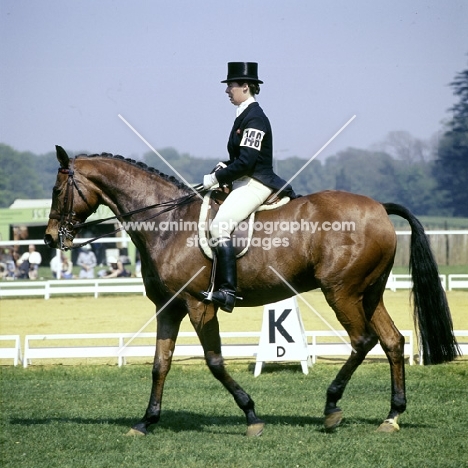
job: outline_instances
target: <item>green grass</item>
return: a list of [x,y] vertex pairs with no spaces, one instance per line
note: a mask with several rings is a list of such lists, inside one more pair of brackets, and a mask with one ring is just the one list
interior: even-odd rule
[[167,380],[161,421],[146,437],[130,438],[124,436],[130,426],[142,416],[149,396],[150,382],[150,366],[133,365],[120,368],[112,366],[66,366],[21,368],[1,367],[1,466],[6,467],[56,468],[77,467],[140,467],[144,466],[193,467],[347,467],[467,467],[468,440],[466,431],[468,363],[457,363],[432,367],[407,366],[408,411],[401,418],[401,432],[394,434],[381,434],[374,431],[387,414],[390,394],[388,364],[362,364],[351,381],[341,404],[345,418],[336,432],[330,435],[322,430],[322,413],[326,388],[340,367],[333,364],[316,364],[307,376],[302,374],[298,365],[266,365],[261,377],[253,378],[251,364],[231,363],[228,368],[233,376],[255,399],[258,413],[267,423],[263,437],[246,439],[244,417],[231,398],[204,366],[195,364],[174,366]]
[[[359,368],[349,385],[341,404],[345,418],[341,427],[333,435],[322,431],[322,414],[326,389],[340,368],[336,363],[315,365],[307,377],[301,373],[299,364],[266,364],[260,377],[253,378],[254,362],[228,360],[228,368],[233,376],[256,401],[258,413],[267,423],[263,437],[253,440],[245,438],[245,419],[231,398],[200,361],[179,359],[174,364],[166,385],[161,422],[144,438],[128,438],[123,435],[143,414],[149,398],[151,365],[129,365],[119,368],[114,365],[84,366],[55,365],[43,367],[38,359],[27,369],[0,366],[0,467],[50,468],[139,467],[143,466],[248,468],[253,467],[406,467],[467,467],[466,456],[468,449],[466,433],[468,362],[464,360],[453,364],[433,367],[407,366],[408,411],[401,417],[401,432],[391,435],[377,434],[375,430],[389,412],[390,382],[388,365],[369,359]],[[0,306],[0,328],[3,334],[24,334],[55,333],[129,332],[138,330],[154,313],[154,308],[148,299],[140,296],[113,297],[90,297],[2,300]],[[260,331],[263,307],[239,309],[232,314],[220,314],[222,331]],[[403,330],[412,327],[408,291],[387,292],[386,303],[396,324]],[[467,329],[466,290],[447,293],[456,329]],[[338,325],[321,292],[311,292],[304,296],[334,327]],[[299,301],[306,330],[323,329],[324,325]],[[188,320],[184,320],[182,330],[193,330]],[[155,329],[153,322],[146,332]]]

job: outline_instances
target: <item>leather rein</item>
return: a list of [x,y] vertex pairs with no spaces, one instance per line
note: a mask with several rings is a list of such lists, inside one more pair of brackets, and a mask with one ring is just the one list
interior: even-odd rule
[[[80,222],[75,218],[76,214],[73,210],[75,191],[92,211],[92,208],[86,199],[84,194],[78,185],[74,177],[74,169],[59,167],[58,172],[59,173],[68,175],[65,197],[64,198],[64,210],[59,213],[49,213],[49,219],[54,219],[59,221],[58,235],[60,248],[61,250],[68,249],[65,245],[65,239],[74,240],[73,231],[87,227],[100,224],[109,220],[122,218],[147,211],[154,208],[163,207],[163,209],[155,214],[150,216],[141,221],[146,221],[167,212],[191,202],[198,193],[203,191],[203,185],[193,187],[194,193],[183,196],[174,200],[154,204],[116,215],[107,218],[95,220],[87,222]],[[70,249],[74,249],[79,248],[101,238],[114,234],[123,230],[123,225],[113,231],[97,236],[82,243],[73,245]]]

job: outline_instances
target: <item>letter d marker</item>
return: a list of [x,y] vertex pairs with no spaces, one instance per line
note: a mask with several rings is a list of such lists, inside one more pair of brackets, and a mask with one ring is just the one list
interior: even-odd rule
[[260,337],[254,374],[255,377],[259,376],[264,362],[269,361],[300,361],[303,373],[308,375],[308,367],[312,366],[311,360],[308,350],[307,340],[296,297],[293,297],[286,300],[264,306],[262,329]]

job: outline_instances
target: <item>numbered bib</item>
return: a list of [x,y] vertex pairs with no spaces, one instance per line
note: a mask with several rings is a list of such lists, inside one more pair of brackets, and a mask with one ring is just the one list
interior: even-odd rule
[[265,132],[256,129],[248,128],[244,130],[240,146],[243,146],[255,149],[261,151],[261,145]]

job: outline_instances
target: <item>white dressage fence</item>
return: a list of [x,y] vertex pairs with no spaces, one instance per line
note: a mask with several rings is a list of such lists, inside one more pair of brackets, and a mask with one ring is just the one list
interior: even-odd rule
[[[32,363],[33,359],[77,359],[100,358],[116,359],[119,366],[126,364],[126,358],[137,357],[153,357],[155,352],[155,333],[142,333],[133,341],[135,334],[129,333],[104,333],[100,334],[66,334],[44,335],[29,335],[25,336],[24,357],[22,353],[19,335],[6,335],[0,336],[0,342],[10,342],[11,346],[0,346],[0,359],[12,360],[15,367],[21,361],[25,368]],[[350,345],[342,341],[339,337],[348,338],[345,331],[334,332],[328,331],[306,331],[309,352],[313,363],[317,363],[317,358],[329,356],[348,356],[351,351]],[[223,357],[240,357],[249,358],[257,355],[260,332],[221,332],[221,338],[225,342],[222,347]],[[196,332],[180,332],[179,339],[192,339],[190,343],[176,345],[174,356],[204,357],[203,349],[196,340]],[[414,362],[414,357],[419,354],[412,330],[402,330],[401,334],[405,337],[404,354],[408,359],[411,366]],[[454,334],[458,342],[463,355],[468,357],[468,330],[455,330]],[[384,356],[384,352],[380,345],[376,345],[367,356]],[[141,343],[141,340],[152,341],[151,343]]]
[[[129,294],[145,294],[143,283],[141,278],[110,278],[108,279],[99,278],[93,279],[52,280],[42,281],[0,281],[0,298],[40,296],[47,299],[55,295],[73,295],[84,294],[93,295],[96,299],[102,294],[124,293]],[[457,289],[468,289],[468,274],[453,274],[449,275],[440,275],[441,283],[444,289],[450,291]],[[412,280],[410,275],[398,274],[391,274],[387,280],[386,288],[394,292],[399,289],[412,289]]]
[[[411,289],[413,286],[412,277],[408,274],[395,274],[391,273],[387,281],[386,288],[394,292],[398,289]],[[443,289],[447,291],[447,279],[446,275],[439,275]]]
[[0,335],[0,342],[7,342],[13,343],[13,346],[3,346],[3,343],[0,349],[0,359],[13,359],[14,366],[17,366],[20,361],[23,361],[22,357],[20,339],[20,335]]
[[[443,289],[447,291],[451,291],[457,289],[468,289],[468,274],[452,274],[446,275],[442,274],[439,275]],[[395,291],[398,289],[411,289],[413,285],[411,275],[407,274],[390,274],[385,288]]]
[[47,299],[54,295],[66,295],[89,294],[93,295],[97,299],[100,294],[123,293],[137,293],[145,296],[145,289],[141,278],[110,278],[106,279],[100,278],[98,279],[83,279],[61,280],[33,281],[4,281],[0,282],[0,298],[13,297],[41,296]]
[[[125,365],[127,357],[153,357],[155,353],[155,343],[156,337],[155,333],[141,333],[137,336],[133,333],[105,333],[97,334],[26,335],[23,366],[27,367],[33,359],[89,358],[116,358],[119,366]],[[256,341],[249,344],[237,343],[223,345],[222,352],[225,357],[250,357],[254,355],[258,345]],[[173,356],[182,356],[203,357],[204,353],[201,345],[197,342],[188,344],[177,344]],[[243,340],[247,338],[259,338],[260,332],[221,332],[221,338],[235,338]],[[179,340],[186,338],[197,338],[196,332],[180,332],[178,336]],[[146,339],[146,341],[152,340],[150,344],[137,344],[137,342]],[[95,345],[83,345],[87,341],[93,341]],[[57,345],[57,341],[63,343]]]
[[451,291],[455,289],[468,289],[468,274],[450,274],[452,275],[448,275],[448,290]]
[[[119,366],[124,365],[128,357],[153,357],[155,352],[155,333],[142,333],[133,341],[136,335],[129,333],[106,333],[102,334],[82,334],[26,335],[25,340],[23,366],[26,367],[31,364],[33,359],[102,358],[116,358]],[[352,350],[351,345],[338,337],[347,338],[348,334],[344,331],[335,332],[327,331],[305,331],[308,342],[308,350],[314,364],[319,356],[349,356]],[[221,332],[222,346],[222,353],[224,357],[256,357],[260,332]],[[191,338],[193,342],[186,344],[177,344],[173,356],[203,357],[204,353],[195,332],[179,332],[179,339]],[[405,338],[404,353],[412,366],[414,360],[414,348],[413,331],[403,329],[402,334]],[[372,356],[386,356],[380,345],[376,345],[367,355]],[[143,339],[152,339],[152,344],[135,343]],[[87,340],[90,345],[84,345]]]

